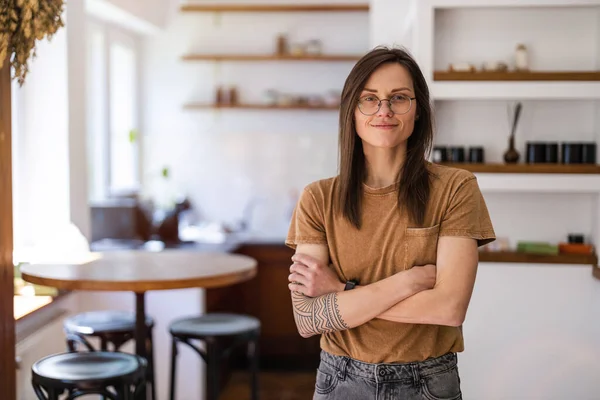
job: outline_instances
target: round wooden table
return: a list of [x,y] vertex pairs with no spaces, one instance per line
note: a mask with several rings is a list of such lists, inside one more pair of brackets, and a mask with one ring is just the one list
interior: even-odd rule
[[[71,265],[50,264],[46,265],[37,264],[23,265],[20,270],[23,280],[31,283],[68,290],[111,291],[130,291],[136,293],[136,326],[135,330],[136,352],[139,356],[146,358],[145,344],[145,292],[153,290],[164,290],[190,288],[212,288],[226,286],[249,280],[256,275],[256,260],[247,256],[222,253],[210,253],[181,250],[165,250],[160,252],[140,251],[119,251],[93,254],[97,258],[87,263]],[[140,399],[146,399],[145,389],[140,392]]]

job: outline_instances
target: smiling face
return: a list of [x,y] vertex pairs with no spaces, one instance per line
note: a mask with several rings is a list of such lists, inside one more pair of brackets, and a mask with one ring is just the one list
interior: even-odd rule
[[[362,141],[365,152],[369,151],[373,148],[400,149],[406,149],[406,143],[413,131],[414,127],[417,107],[416,100],[407,100],[415,97],[413,81],[409,72],[405,67],[397,63],[388,63],[382,65],[373,72],[367,81],[360,95],[363,113],[358,106],[354,113],[356,131]],[[380,110],[371,115],[364,115],[372,113],[372,106],[376,111],[378,100],[385,99],[392,101],[382,101]],[[408,112],[402,113],[410,106]]]

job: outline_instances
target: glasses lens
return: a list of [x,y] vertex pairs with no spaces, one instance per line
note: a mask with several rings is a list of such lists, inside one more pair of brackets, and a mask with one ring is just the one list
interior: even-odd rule
[[359,99],[359,105],[358,103],[359,110],[363,113],[367,115],[371,115],[377,113],[379,109],[379,98],[372,96],[366,96]]
[[401,95],[397,95],[392,97],[389,102],[390,107],[395,114],[403,114],[407,113],[410,109],[411,105],[411,100],[409,97]]

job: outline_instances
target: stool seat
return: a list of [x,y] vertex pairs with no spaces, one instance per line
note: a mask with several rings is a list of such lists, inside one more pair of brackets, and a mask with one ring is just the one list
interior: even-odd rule
[[[178,352],[178,344],[184,344],[200,355],[207,365],[207,400],[218,400],[220,387],[219,382],[221,370],[221,363],[227,360],[233,350],[241,345],[246,345],[251,377],[251,400],[258,400],[259,340],[262,325],[258,319],[248,315],[225,313],[209,313],[204,315],[178,319],[172,322],[169,327],[172,341],[171,360],[170,400],[175,400],[176,380],[176,363]],[[202,341],[205,345],[203,349],[194,344],[195,341]]]
[[241,334],[257,330],[259,330],[261,325],[259,320],[253,317],[245,315],[221,313],[212,313],[201,316],[178,319],[171,324],[169,329],[171,334],[177,336],[205,337],[206,336],[228,336]]
[[[131,312],[112,310],[103,310],[99,311],[93,311],[81,313],[65,319],[64,323],[64,327],[67,331],[83,335],[93,335],[98,333],[115,332],[113,333],[124,332],[132,332],[135,328],[135,314]],[[151,328],[154,324],[152,317],[146,317],[146,325]]]
[[132,379],[144,367],[145,363],[141,358],[127,353],[111,352],[79,352],[75,353],[65,353],[52,355],[41,359],[34,364],[32,368],[33,373],[44,380],[52,380],[63,383],[77,384],[84,382],[88,383],[118,379]]

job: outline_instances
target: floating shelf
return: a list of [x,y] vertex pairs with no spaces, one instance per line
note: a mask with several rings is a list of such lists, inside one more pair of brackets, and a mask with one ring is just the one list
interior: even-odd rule
[[329,4],[327,5],[321,4],[235,4],[185,4],[181,6],[181,12],[364,12],[369,11],[369,4]]
[[442,165],[463,169],[467,170],[474,173],[514,173],[537,174],[600,174],[600,165],[582,164],[494,164],[466,163],[442,163]]
[[257,110],[331,110],[339,110],[339,106],[321,106],[299,105],[284,106],[263,104],[247,104],[223,105],[199,103],[191,103],[184,106],[185,109],[234,109]]
[[463,81],[431,81],[430,90],[433,100],[458,100],[491,99],[512,100],[516,99],[567,100],[600,100],[600,81],[509,81],[505,80],[487,81],[467,80]]
[[357,61],[363,56],[359,55],[312,55],[300,56],[288,55],[266,54],[258,54],[254,55],[248,54],[224,54],[220,55],[216,54],[189,54],[182,57],[183,61],[329,61],[334,62]]
[[530,263],[553,264],[573,264],[592,265],[596,266],[598,263],[598,257],[594,254],[590,255],[576,254],[541,255],[535,254],[512,251],[492,251],[488,252],[484,251],[479,251],[479,261],[482,262],[519,263]]
[[434,71],[434,81],[600,81],[600,71],[518,71],[500,72],[492,71],[470,72],[446,71]]

